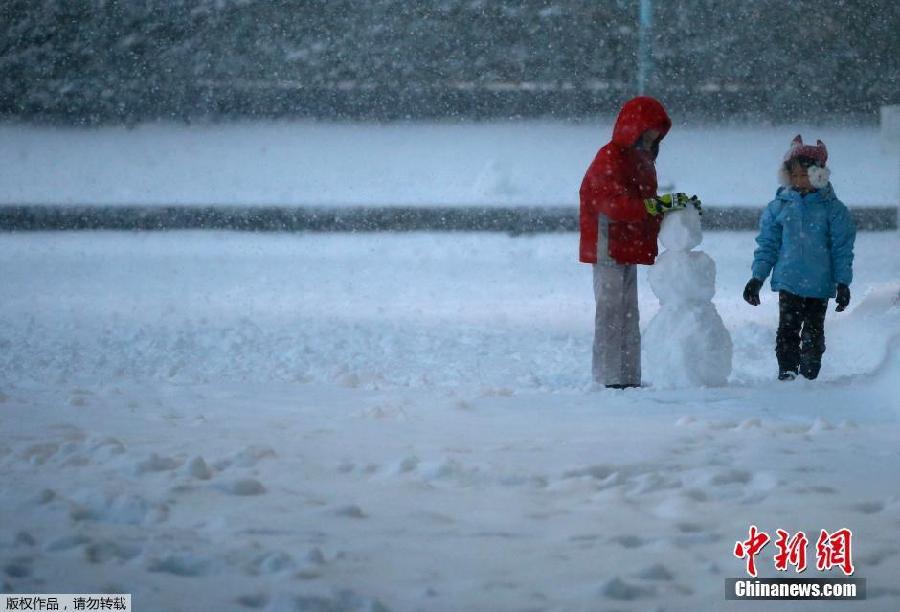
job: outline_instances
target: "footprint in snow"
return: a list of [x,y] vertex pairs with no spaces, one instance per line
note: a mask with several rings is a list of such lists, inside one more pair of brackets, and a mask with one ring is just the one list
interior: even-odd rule
[[297,564],[291,555],[282,551],[271,551],[257,557],[246,567],[246,573],[256,576],[261,575],[269,575],[287,571],[292,571],[297,568]]
[[351,504],[334,509],[332,513],[336,516],[348,518],[359,519],[367,518],[368,515],[356,504]]
[[60,537],[47,544],[44,550],[47,552],[64,552],[88,543],[91,541],[88,537],[78,534]]
[[753,479],[753,474],[749,471],[735,468],[733,469],[723,470],[713,474],[708,483],[713,486],[725,486],[735,484],[749,484]]
[[253,594],[248,594],[242,595],[236,598],[236,602],[241,606],[252,609],[260,609],[268,605],[269,601],[268,595],[261,593],[257,593]]
[[266,492],[266,490],[262,483],[255,479],[249,478],[220,483],[217,486],[218,489],[228,494],[239,496],[251,496],[260,495]]
[[43,465],[57,453],[60,445],[50,442],[33,444],[20,451],[18,455],[20,459],[32,464],[40,466]]
[[302,568],[293,574],[293,578],[300,580],[314,580],[320,578],[322,575],[320,569],[314,566],[307,566]]
[[211,479],[213,475],[212,471],[202,456],[196,456],[188,461],[186,468],[187,473],[192,477],[201,480],[207,480]]
[[33,547],[37,544],[35,537],[28,532],[24,531],[19,531],[15,536],[13,545],[16,547]]
[[720,431],[724,430],[735,429],[738,427],[738,423],[730,420],[716,421],[711,420],[704,422],[704,427],[709,430],[714,431]]
[[70,430],[65,432],[60,442],[45,442],[28,446],[19,453],[19,457],[34,465],[43,465],[52,459],[63,466],[80,466],[99,461],[106,461],[125,452],[125,445],[114,437],[94,438],[86,440],[84,434],[76,430]]
[[277,458],[276,452],[270,446],[251,445],[235,455],[234,460],[234,464],[240,467],[254,467],[260,460],[268,458]]
[[115,437],[108,436],[104,437],[93,438],[87,441],[86,445],[90,455],[96,459],[111,459],[116,456],[124,454],[126,450],[125,444]]
[[567,470],[562,473],[562,479],[589,477],[598,480],[604,480],[617,473],[621,468],[615,466],[602,464],[596,464]]
[[155,573],[166,573],[183,577],[199,577],[208,575],[211,570],[211,564],[208,559],[189,554],[173,554],[160,558],[155,558],[148,561],[146,567],[147,571]]
[[88,405],[88,400],[90,396],[95,395],[90,391],[79,388],[75,388],[69,393],[68,402],[71,406],[79,407]]
[[126,562],[139,556],[143,551],[142,547],[132,544],[123,543],[115,541],[97,541],[86,545],[84,551],[85,557],[89,562],[94,564],[103,563],[110,561],[117,561]]
[[10,578],[29,578],[32,574],[32,559],[29,557],[18,557],[7,562],[3,567],[4,574]]
[[590,533],[586,534],[577,534],[569,536],[567,539],[572,542],[584,542],[591,543],[595,542],[602,537],[600,533]]
[[168,504],[152,502],[136,494],[130,494],[100,493],[96,491],[87,490],[80,493],[77,500],[73,502],[69,510],[70,517],[74,522],[91,521],[127,525],[144,525],[160,523],[168,520],[169,508]]
[[277,594],[268,605],[271,610],[291,610],[307,612],[320,611],[363,612],[390,612],[389,608],[384,605],[380,600],[362,597],[350,589],[342,589],[335,592],[332,596],[324,595],[291,595],[284,593]]
[[141,475],[147,473],[169,471],[176,469],[182,464],[182,461],[172,457],[167,457],[152,453],[149,457],[135,464],[134,471],[136,475]]
[[350,415],[356,418],[381,421],[405,421],[409,419],[406,409],[407,403],[398,403],[382,402],[382,403],[358,410]]
[[656,563],[646,567],[637,573],[637,577],[647,580],[667,581],[671,581],[674,577],[670,570],[663,563]]
[[867,501],[855,504],[850,507],[854,510],[863,514],[875,514],[881,512],[885,509],[886,505],[883,501]]
[[233,466],[247,468],[254,467],[262,460],[268,458],[276,458],[277,454],[271,447],[260,445],[251,445],[234,454],[230,457],[218,460],[212,465],[216,470],[221,471]]
[[829,486],[812,486],[802,487],[796,490],[798,493],[809,494],[828,495],[835,494],[839,491],[833,487]]
[[420,463],[420,459],[414,455],[410,455],[405,457],[390,467],[389,472],[395,475],[408,473],[414,471]]
[[316,565],[323,565],[327,563],[325,556],[319,547],[314,547],[310,549],[306,556],[306,561],[311,564]]
[[280,574],[288,572],[295,578],[307,580],[321,577],[321,567],[326,564],[324,556],[318,548],[314,548],[307,555],[305,560],[297,561],[290,554],[280,551],[274,551],[262,555],[253,560],[246,569],[246,573],[253,576]]
[[609,539],[610,542],[617,544],[627,549],[633,549],[641,547],[645,545],[646,541],[638,535],[630,534],[625,534],[613,537]]
[[704,502],[709,500],[709,496],[703,489],[697,488],[690,488],[682,490],[682,495],[689,499],[693,501],[700,502]]
[[655,596],[656,592],[655,588],[651,587],[647,587],[627,582],[617,577],[613,577],[602,584],[598,590],[599,594],[606,598],[621,601],[631,601]]

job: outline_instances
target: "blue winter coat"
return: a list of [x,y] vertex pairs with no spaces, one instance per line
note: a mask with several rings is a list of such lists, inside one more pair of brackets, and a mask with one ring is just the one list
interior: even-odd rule
[[772,271],[771,287],[774,292],[784,290],[803,297],[827,298],[836,296],[836,283],[851,284],[853,253],[856,230],[855,225],[846,206],[836,197],[830,183],[825,188],[803,195],[791,188],[780,188],[761,216],[752,270],[753,277],[764,281]]

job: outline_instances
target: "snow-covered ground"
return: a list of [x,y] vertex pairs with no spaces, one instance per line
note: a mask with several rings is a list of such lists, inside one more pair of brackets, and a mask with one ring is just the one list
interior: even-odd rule
[[[746,539],[749,526],[811,533],[809,577],[816,577],[814,541],[820,529],[852,528],[856,575],[868,579],[868,601],[827,605],[840,611],[900,609],[900,402],[900,274],[897,233],[859,234],[853,302],[847,312],[826,317],[828,348],[820,381],[774,381],[775,297],[766,290],[758,309],[740,301],[754,244],[751,233],[708,233],[702,246],[717,262],[719,283],[715,304],[734,340],[734,371],[727,387],[712,389],[607,391],[590,388],[589,369],[593,309],[590,267],[576,263],[577,236],[570,234],[517,237],[492,234],[265,235],[175,232],[3,234],[0,244],[0,592],[132,592],[136,610],[641,610],[772,609],[771,603],[725,602],[723,578],[743,576],[743,562],[731,555],[736,540]],[[643,269],[639,287],[644,326],[657,308]],[[761,576],[774,576],[772,543],[758,559]],[[647,379],[666,365],[649,358],[644,367]],[[779,609],[812,609],[806,601]]]
[[[187,204],[319,206],[370,205],[535,205],[540,206],[575,205],[582,175],[599,147],[608,141],[612,125],[600,122],[579,124],[524,122],[464,124],[331,124],[298,122],[215,125],[146,125],[135,128],[69,129],[0,125],[0,204]],[[674,128],[664,142],[658,164],[661,187],[698,194],[710,205],[762,206],[771,199],[776,187],[776,169],[793,136],[800,131],[807,141],[824,140],[828,146],[837,194],[850,206],[896,205],[900,186],[897,158],[884,153],[876,127],[744,126],[701,127],[680,125],[676,116]]]

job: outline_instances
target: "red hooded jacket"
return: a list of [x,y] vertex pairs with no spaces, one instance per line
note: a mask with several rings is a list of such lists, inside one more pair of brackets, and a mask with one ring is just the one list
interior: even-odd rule
[[671,127],[671,121],[661,103],[652,97],[637,97],[625,103],[616,121],[611,141],[600,150],[586,172],[580,190],[580,262],[597,263],[598,214],[608,217],[608,255],[621,264],[653,264],[657,253],[657,238],[661,223],[660,215],[648,215],[643,200],[657,195],[657,178],[652,156],[633,147],[644,132],[651,129],[659,131],[661,141]]

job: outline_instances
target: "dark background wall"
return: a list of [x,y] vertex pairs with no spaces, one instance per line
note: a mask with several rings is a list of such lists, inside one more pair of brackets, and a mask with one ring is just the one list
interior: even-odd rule
[[[130,123],[156,119],[199,120],[264,117],[309,117],[333,119],[364,119],[540,117],[577,118],[613,113],[622,100],[636,93],[638,1],[558,0],[367,0],[4,0],[0,9],[0,117],[79,124]],[[786,0],[720,1],[706,0],[655,0],[652,45],[653,66],[647,92],[662,97],[673,112],[706,120],[753,119],[780,122],[814,119],[875,121],[881,104],[900,102],[900,4],[895,0],[837,1]]]

